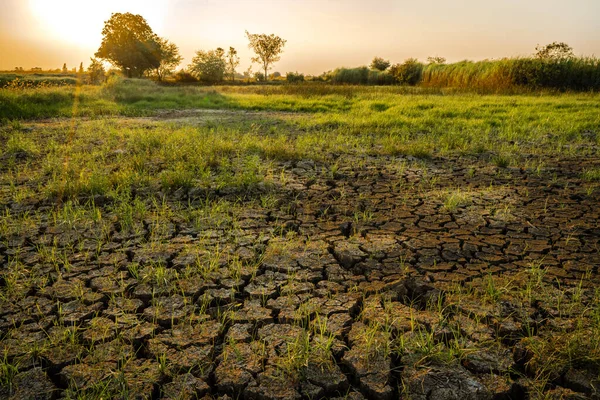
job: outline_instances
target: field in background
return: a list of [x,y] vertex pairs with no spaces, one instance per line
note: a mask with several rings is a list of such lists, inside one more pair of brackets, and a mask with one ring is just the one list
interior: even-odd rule
[[440,398],[450,392],[461,398],[511,398],[554,399],[597,395],[600,366],[600,207],[600,99],[596,93],[481,95],[440,88],[338,86],[314,84],[266,86],[167,87],[147,81],[114,79],[103,85],[0,89],[0,396],[49,393],[66,398],[191,398],[226,394],[254,398]]

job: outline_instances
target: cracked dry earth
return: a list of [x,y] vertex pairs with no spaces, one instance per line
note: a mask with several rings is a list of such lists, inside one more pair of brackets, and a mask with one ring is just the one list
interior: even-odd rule
[[[14,294],[0,300],[0,350],[6,364],[18,365],[10,388],[0,389],[1,399],[107,398],[168,399],[216,398],[283,399],[335,398],[368,399],[410,398],[415,399],[587,398],[597,396],[598,370],[584,363],[551,373],[541,389],[535,385],[537,355],[527,344],[573,329],[574,318],[593,307],[593,292],[599,282],[600,248],[600,191],[586,191],[580,175],[584,168],[598,165],[598,160],[586,158],[551,160],[544,171],[498,167],[482,158],[436,158],[421,161],[406,157],[345,156],[339,157],[337,170],[311,160],[278,163],[288,174],[267,192],[259,186],[224,220],[207,218],[195,225],[178,217],[177,207],[196,207],[208,196],[236,201],[241,194],[224,189],[211,191],[192,189],[165,195],[173,212],[160,221],[149,218],[124,231],[118,223],[57,225],[49,217],[20,236],[1,238],[0,257],[3,267],[0,286]],[[71,249],[67,260],[56,267],[44,261],[36,249],[51,242],[59,249]],[[111,221],[109,197],[95,198],[107,221]],[[7,266],[18,261],[27,273],[8,279]],[[450,198],[458,187],[461,201],[452,206]],[[24,283],[25,275],[39,277],[35,285]],[[571,308],[559,310],[554,295]]]

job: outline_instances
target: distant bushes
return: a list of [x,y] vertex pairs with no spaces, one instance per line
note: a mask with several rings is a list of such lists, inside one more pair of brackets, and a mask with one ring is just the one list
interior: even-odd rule
[[54,74],[2,74],[0,77],[0,88],[11,88],[15,89],[24,88],[49,87],[62,86],[70,86],[78,84],[78,79],[75,75],[71,76],[58,75]]
[[400,64],[395,64],[384,71],[364,67],[352,68],[340,68],[322,75],[320,80],[336,84],[367,85],[419,85],[428,87],[445,88],[470,89],[492,92],[527,89],[575,90],[577,91],[600,90],[600,59],[589,57],[571,57],[553,58],[526,57],[522,58],[508,58],[499,60],[465,61],[449,64],[431,61],[428,65],[413,58],[407,60]]
[[417,59],[411,58],[400,64],[396,64],[390,67],[390,73],[395,79],[398,83],[412,85],[416,85],[422,80],[423,66]]
[[189,72],[184,70],[180,70],[173,76],[176,83],[194,83],[199,81],[193,74]]
[[335,84],[349,84],[358,85],[362,84],[371,85],[390,85],[396,82],[393,76],[389,73],[385,71],[371,70],[366,67],[360,67],[356,68],[339,68],[328,74],[327,80]]
[[439,87],[471,88],[495,91],[517,87],[525,87],[535,89],[582,90],[600,90],[600,60],[596,58],[573,58],[550,59],[530,58],[513,58],[494,61],[482,61],[476,62],[466,61],[450,64],[430,64],[424,67],[421,82],[422,86]]
[[305,77],[304,74],[296,72],[288,72],[286,75],[286,81],[289,83],[298,83],[303,82],[305,81]]

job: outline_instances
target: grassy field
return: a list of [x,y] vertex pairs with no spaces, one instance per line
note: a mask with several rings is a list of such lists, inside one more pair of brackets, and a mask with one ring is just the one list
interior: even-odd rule
[[229,395],[235,398],[441,398],[455,392],[457,398],[562,399],[598,396],[600,373],[600,156],[600,97],[595,94],[481,95],[429,88],[335,86],[312,84],[271,86],[171,87],[135,80],[114,80],[104,85],[0,89],[0,398],[145,398],[186,399]]

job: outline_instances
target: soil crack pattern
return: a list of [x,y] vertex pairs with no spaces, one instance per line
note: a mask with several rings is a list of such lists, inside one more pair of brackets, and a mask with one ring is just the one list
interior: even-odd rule
[[3,377],[0,398],[21,399],[118,398],[155,399],[237,398],[254,399],[308,399],[331,398],[370,399],[454,399],[597,398],[600,389],[598,351],[600,236],[600,191],[586,191],[580,173],[598,159],[582,157],[557,159],[553,169],[498,167],[482,157],[430,158],[346,154],[333,164],[314,159],[271,162],[271,184],[241,187],[188,187],[171,191],[136,188],[120,196],[91,194],[74,201],[7,202],[2,205],[15,223],[3,227],[0,243],[0,368]]

